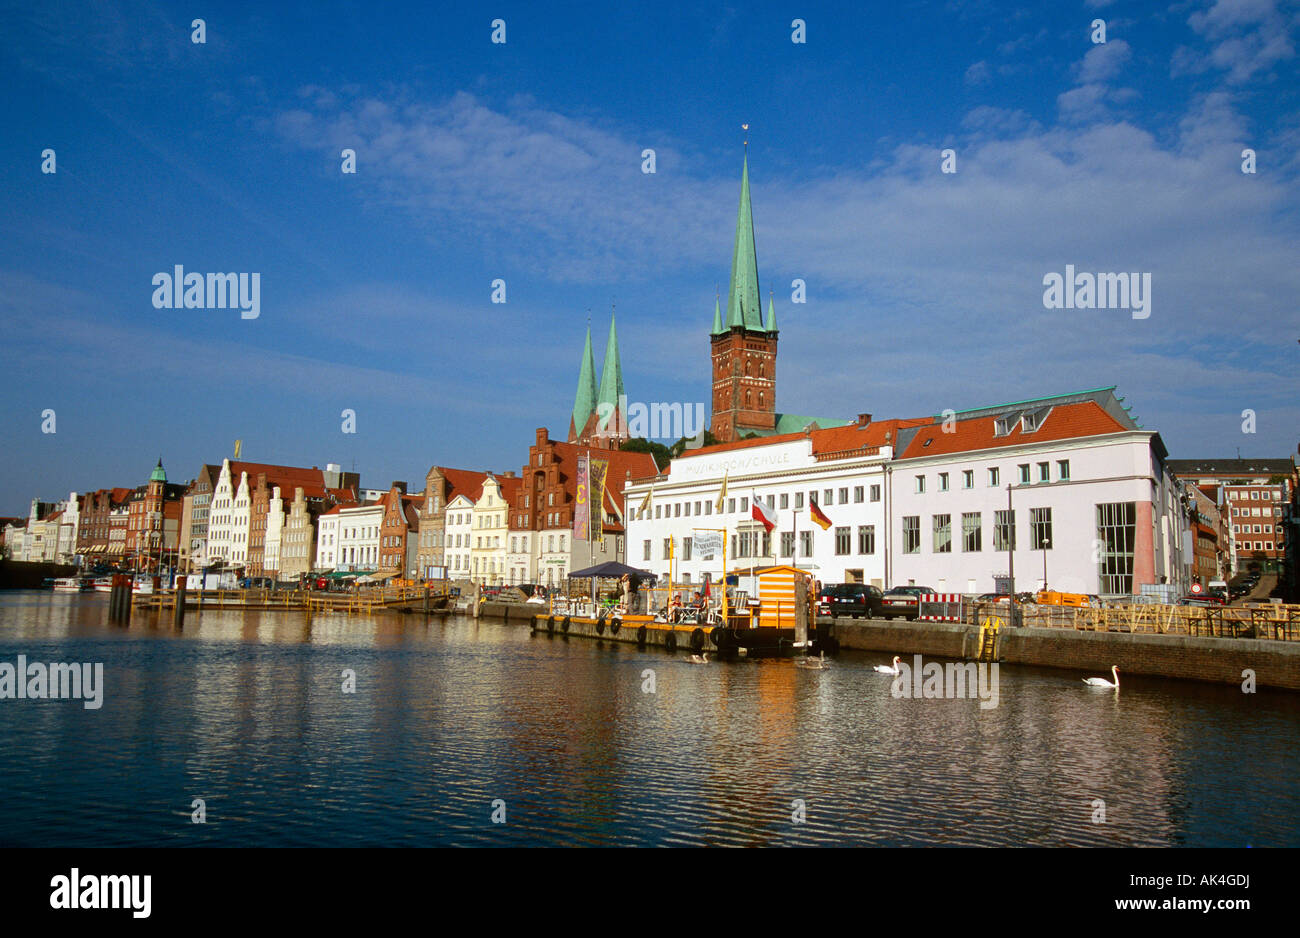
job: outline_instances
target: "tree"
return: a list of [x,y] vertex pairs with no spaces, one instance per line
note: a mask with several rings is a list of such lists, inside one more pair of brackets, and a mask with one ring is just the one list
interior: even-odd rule
[[650,453],[654,457],[657,469],[661,471],[667,466],[674,456],[668,447],[662,444],[642,438],[634,438],[627,440],[620,445],[620,450],[628,452]]

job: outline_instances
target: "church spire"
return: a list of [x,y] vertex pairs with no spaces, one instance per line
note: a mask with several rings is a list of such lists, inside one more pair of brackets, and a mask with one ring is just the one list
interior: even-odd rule
[[725,331],[723,327],[720,306],[720,297],[715,297],[715,312],[713,321],[713,325],[710,335],[720,335]]
[[622,376],[614,313],[611,313],[611,321],[597,402],[598,414],[602,412],[608,416],[598,422],[599,429],[605,430],[611,422],[615,413],[619,414],[617,427],[621,427],[626,417],[619,409],[622,404],[625,391]]
[[738,326],[755,331],[763,331],[762,314],[757,269],[756,253],[746,154],[743,165],[741,195],[736,228],[726,322],[727,328]]
[[765,326],[765,330],[770,333],[775,333],[778,331],[777,327],[772,293],[770,291],[769,296],[769,304],[767,318]]
[[588,326],[574,406],[572,414],[569,441],[576,441],[583,432],[588,420],[595,409],[596,401],[596,391],[594,359],[591,341],[590,324]]

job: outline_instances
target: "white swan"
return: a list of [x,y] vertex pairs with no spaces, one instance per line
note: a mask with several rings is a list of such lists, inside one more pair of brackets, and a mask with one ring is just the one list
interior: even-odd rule
[[691,655],[689,659],[688,659],[690,663],[703,664],[708,664],[707,653],[706,651],[705,653],[696,655],[696,654]]
[[795,666],[808,669],[825,669],[829,667],[829,663],[825,659],[823,650],[817,658],[804,656],[796,659]]
[[1093,677],[1083,679],[1084,683],[1090,686],[1103,687],[1117,689],[1119,688],[1119,682],[1117,666],[1112,666],[1112,674],[1114,678],[1113,682],[1107,680],[1103,678]]
[[900,660],[899,656],[894,656],[891,665],[877,665],[873,667],[875,671],[882,673],[898,675],[900,672],[899,666]]

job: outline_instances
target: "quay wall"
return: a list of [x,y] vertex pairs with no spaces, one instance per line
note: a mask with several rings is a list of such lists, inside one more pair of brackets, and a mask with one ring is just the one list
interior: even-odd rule
[[39,589],[44,579],[52,577],[59,578],[77,575],[79,569],[74,565],[68,565],[43,562],[19,562],[21,561],[0,560],[0,589]]
[[[1245,669],[1254,670],[1257,686],[1300,691],[1300,644],[1269,640],[1213,638],[1163,634],[1084,631],[1069,629],[1017,628],[1000,631],[997,657],[1000,662],[1083,671],[1105,677],[1113,664],[1123,673],[1241,685]],[[948,623],[836,619],[834,633],[843,648],[903,655],[916,654],[955,658],[975,658],[979,648],[979,627]]]

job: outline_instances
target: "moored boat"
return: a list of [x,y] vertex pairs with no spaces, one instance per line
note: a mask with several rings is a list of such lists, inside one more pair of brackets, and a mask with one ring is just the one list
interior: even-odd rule
[[53,587],[54,591],[59,592],[82,592],[92,590],[92,582],[89,578],[81,577],[56,578]]
[[112,591],[113,579],[111,575],[97,578],[94,582],[94,591],[109,593]]

